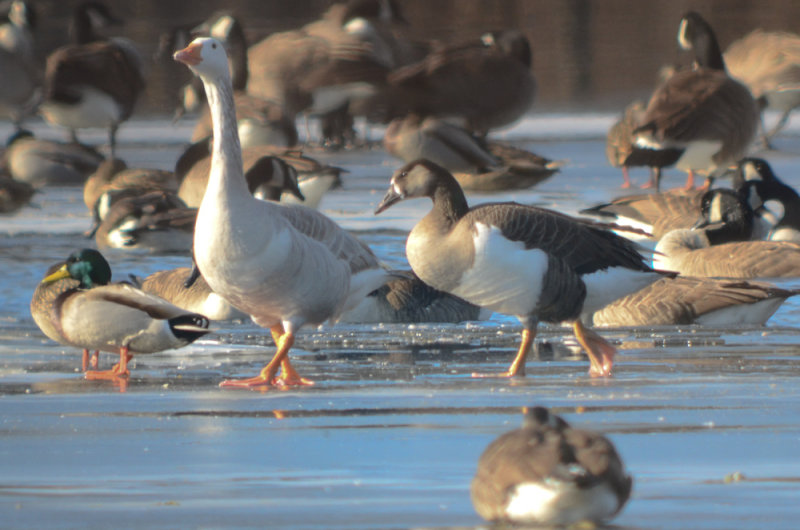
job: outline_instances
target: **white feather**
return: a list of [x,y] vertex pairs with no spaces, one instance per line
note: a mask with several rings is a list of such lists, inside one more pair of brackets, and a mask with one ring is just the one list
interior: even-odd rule
[[618,510],[619,501],[611,489],[603,483],[588,489],[579,489],[573,482],[563,481],[550,478],[543,482],[532,482],[519,484],[510,496],[506,509],[507,518],[515,522],[564,525],[568,525],[584,521],[599,521],[608,518]]

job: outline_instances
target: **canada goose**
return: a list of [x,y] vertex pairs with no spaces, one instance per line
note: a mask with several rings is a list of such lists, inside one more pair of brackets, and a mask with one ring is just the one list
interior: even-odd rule
[[765,160],[756,158],[745,158],[740,163],[739,170],[741,183],[739,190],[748,200],[750,205],[757,214],[761,214],[769,200],[776,202],[781,211],[778,220],[769,228],[764,238],[775,241],[791,241],[800,243],[800,196],[795,189],[778,179],[769,164]]
[[29,203],[36,190],[33,186],[25,182],[18,181],[6,175],[0,175],[0,214],[10,214],[15,212]]
[[525,361],[535,335],[538,322],[572,322],[577,339],[587,352],[591,363],[590,374],[597,377],[610,375],[615,349],[601,337],[583,326],[580,319],[581,313],[590,313],[618,298],[636,291],[659,278],[660,274],[646,265],[633,243],[611,232],[552,211],[513,203],[491,203],[469,208],[463,192],[452,175],[443,168],[428,161],[420,160],[406,165],[395,172],[386,195],[375,211],[380,213],[401,200],[422,197],[432,198],[433,208],[410,232],[406,245],[406,255],[414,273],[428,285],[493,311],[516,316],[523,325],[522,343],[509,371],[499,375],[506,377],[524,375]]
[[694,324],[708,326],[763,325],[788,298],[800,293],[800,291],[782,289],[768,283],[679,276],[674,278],[663,278],[639,291],[614,302],[593,314],[593,325],[598,326],[644,326],[689,325]]
[[[247,61],[247,43],[243,28],[237,18],[227,13],[217,13],[202,24],[194,29],[194,33],[210,36],[222,41],[228,51],[240,139],[243,148],[260,145],[272,145],[286,147],[296,145],[298,140],[294,114],[289,113],[281,104],[256,97],[245,92],[249,75]],[[211,135],[212,127],[209,106],[204,104],[192,135],[193,143]],[[195,98],[205,103],[205,96],[201,83]],[[184,95],[188,94],[188,89],[184,89]]]
[[393,120],[386,129],[383,141],[386,151],[407,163],[423,158],[440,165],[452,173],[463,189],[475,191],[491,191],[528,188],[544,180],[556,172],[561,164],[507,144],[483,139],[458,126],[432,116],[423,118],[414,114]]
[[0,85],[0,110],[9,116],[17,129],[21,128],[23,120],[34,112],[41,99],[41,89],[42,73],[36,59],[34,41],[32,32],[36,22],[36,14],[33,5],[25,0],[14,0],[8,7],[8,21],[0,25],[0,75],[4,81]]
[[531,68],[532,56],[529,42],[521,32],[514,30],[485,33],[481,39],[435,48],[422,60],[396,69],[388,75],[386,91],[376,96],[376,113],[381,114],[384,122],[412,112],[424,116],[453,117],[463,121],[463,126],[480,135],[485,135],[489,130],[509,125],[519,119],[530,107],[535,96],[536,84]]
[[32,133],[24,129],[18,131],[9,138],[3,156],[3,164],[14,179],[39,187],[46,185],[70,185],[83,184],[89,175],[95,171],[104,158],[96,150],[82,144],[64,143],[34,137]]
[[212,112],[214,135],[211,168],[207,187],[198,213],[193,249],[197,266],[210,287],[237,308],[249,314],[256,324],[270,328],[278,350],[257,377],[225,381],[220,385],[246,388],[276,385],[305,385],[310,383],[294,370],[288,356],[297,330],[306,323],[318,324],[335,317],[391,278],[368,247],[343,230],[328,218],[312,209],[256,199],[252,196],[245,180],[237,129],[233,111],[233,92],[226,55],[222,44],[214,38],[199,38],[174,56],[176,60],[185,64],[203,81]]
[[135,103],[145,87],[144,61],[132,42],[126,39],[118,38],[103,40],[95,34],[90,22],[98,19],[108,21],[110,14],[104,6],[95,2],[87,2],[77,7],[75,13],[76,43],[63,46],[55,50],[47,57],[44,82],[44,98],[39,110],[48,122],[70,129],[71,139],[77,143],[76,129],[93,127],[108,128],[111,156],[115,157],[116,133],[118,126],[132,115]]
[[[191,250],[197,209],[187,207],[174,193],[162,191],[152,191],[142,194],[136,190],[131,195],[130,190],[105,191],[113,197],[108,199],[108,210],[94,231],[94,238],[99,249],[116,248],[136,252],[163,254],[189,254]],[[123,197],[117,200],[112,196],[119,192]]]
[[471,487],[472,504],[479,515],[488,521],[502,523],[573,527],[587,522],[595,524],[607,521],[618,513],[630,497],[633,479],[626,474],[623,463],[613,444],[602,434],[571,427],[567,422],[544,407],[526,408],[522,427],[502,435],[491,443],[480,456]]
[[[761,108],[763,140],[765,147],[769,147],[769,140],[777,134],[786,124],[792,110],[800,104],[800,36],[795,33],[757,29],[730,44],[724,54],[724,60],[730,74],[748,87]],[[767,131],[763,122],[763,113],[766,109],[781,111],[781,117],[771,131]]]
[[658,149],[676,148],[685,150],[676,163],[677,168],[688,172],[687,188],[694,187],[694,172],[700,172],[712,178],[718,176],[744,156],[752,141],[757,127],[758,113],[755,101],[747,88],[727,74],[718,44],[710,25],[697,13],[689,12],[681,20],[678,36],[680,48],[693,52],[697,68],[677,71],[656,89],[649,102],[641,125],[634,131],[637,146]]
[[208,320],[202,315],[185,311],[157,297],[124,283],[111,283],[111,269],[102,254],[92,249],[84,249],[73,253],[64,261],[53,266],[35,290],[31,302],[31,313],[37,325],[47,337],[59,343],[84,349],[83,370],[87,369],[89,349],[119,353],[120,360],[110,371],[86,371],[86,379],[125,379],[129,374],[127,363],[134,354],[151,353],[187,345],[208,332]]
[[[800,244],[786,241],[751,241],[753,226],[753,211],[741,196],[729,190],[710,190],[704,198],[709,207],[703,209],[703,219],[696,225],[699,229],[682,229],[669,232],[661,238],[655,248],[654,265],[661,269],[676,271],[683,275],[707,277],[736,278],[740,279],[790,277],[800,276]],[[731,201],[739,207],[731,207]]]
[[[397,18],[396,3],[377,0],[349,4],[335,4],[318,20],[294,30],[274,33],[247,49],[249,78],[247,92],[263,99],[276,102],[285,107],[291,115],[303,112],[315,116],[346,113],[351,99],[370,96],[375,93],[375,85],[384,83],[389,69],[393,67],[393,58],[376,27],[382,23],[392,24]],[[343,144],[352,133],[349,118],[342,121],[345,129],[325,130],[334,137],[326,139],[337,145]],[[323,122],[323,130],[330,127]]]
[[606,222],[612,222],[619,225],[641,231],[643,235],[637,236],[631,233],[631,238],[657,240],[671,230],[681,228],[691,228],[698,221],[704,190],[692,190],[676,189],[658,193],[648,193],[629,195],[617,198],[610,202],[581,210],[579,214],[597,217]]
[[[296,202],[316,209],[325,192],[340,182],[339,177],[342,170],[336,167],[325,165],[294,150],[264,145],[243,149],[242,154],[246,179],[251,190],[258,198],[288,202]],[[188,147],[177,161],[175,171],[181,181],[178,194],[189,206],[199,207],[205,192],[211,167],[211,137],[196,142]]]
[[621,187],[625,189],[631,186],[629,171],[630,167],[646,166],[650,168],[651,174],[649,182],[640,187],[645,188],[654,188],[660,192],[661,168],[673,165],[683,153],[683,149],[653,149],[643,148],[636,145],[634,131],[640,125],[645,113],[645,106],[643,102],[637,100],[627,106],[621,118],[612,125],[607,134],[606,153],[608,161],[612,166],[621,168],[624,180]]

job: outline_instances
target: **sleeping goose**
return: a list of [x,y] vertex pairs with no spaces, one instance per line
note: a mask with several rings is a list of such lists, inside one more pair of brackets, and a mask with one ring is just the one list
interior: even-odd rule
[[737,188],[757,214],[763,218],[767,217],[768,204],[776,203],[780,212],[779,217],[766,231],[765,239],[776,241],[791,241],[800,243],[800,196],[795,189],[781,181],[774,173],[771,167],[765,160],[757,158],[745,158],[740,163],[741,184]]
[[[134,106],[145,86],[144,61],[133,43],[123,38],[103,39],[92,32],[86,33],[85,21],[77,25],[76,43],[63,46],[55,50],[47,57],[44,84],[44,99],[39,110],[49,123],[70,129],[72,141],[77,142],[76,129],[85,128],[108,128],[111,156],[115,156],[116,132],[120,124],[131,116]],[[105,7],[95,2],[86,2],[76,9],[76,21],[103,19],[107,20],[110,15]]]
[[[682,229],[670,231],[660,239],[655,248],[654,265],[661,269],[674,271],[687,276],[734,278],[740,279],[790,277],[800,276],[800,244],[787,241],[749,241],[753,228],[753,211],[740,195],[729,190],[717,189],[708,191],[703,201],[710,206],[702,209],[703,217],[694,229]],[[738,208],[729,207],[731,202],[737,203]]]
[[[245,177],[251,190],[258,198],[288,202],[296,202],[312,208],[317,208],[324,194],[336,184],[340,183],[339,175],[343,171],[337,167],[325,165],[296,151],[272,146],[262,145],[242,149],[242,155]],[[178,194],[190,207],[199,207],[205,192],[211,167],[211,137],[192,143],[176,161],[175,172],[181,182]],[[273,191],[277,191],[277,196],[271,193],[267,186]]]
[[[215,38],[223,43],[228,50],[240,141],[243,148],[260,145],[270,145],[286,147],[297,145],[298,137],[294,116],[278,103],[262,99],[245,92],[249,75],[247,63],[247,42],[243,28],[237,18],[228,13],[217,13],[193,30],[197,33]],[[209,106],[204,104],[192,135],[192,142],[197,141],[209,136],[213,130]],[[205,103],[205,95],[200,84],[196,98]]]
[[42,74],[35,55],[34,42],[32,31],[35,24],[35,11],[31,3],[25,0],[14,0],[8,7],[8,21],[0,25],[0,75],[4,81],[0,85],[0,110],[9,116],[17,129],[21,128],[24,119],[34,113],[41,96],[41,82]]
[[256,377],[225,381],[222,386],[247,387],[309,384],[292,367],[288,355],[297,331],[305,324],[320,324],[339,315],[389,279],[371,250],[322,214],[302,206],[285,206],[275,202],[258,200],[251,195],[244,176],[233,102],[233,95],[226,54],[222,44],[214,38],[199,38],[174,56],[176,60],[187,65],[203,82],[212,112],[214,135],[211,169],[207,188],[199,209],[195,231],[194,255],[200,271],[212,290],[249,315],[256,324],[270,329],[278,347],[273,358]]
[[747,88],[727,74],[716,38],[709,24],[696,12],[690,12],[682,18],[678,34],[680,48],[693,52],[697,68],[677,71],[655,90],[649,102],[641,125],[634,131],[637,145],[644,148],[663,149],[675,148],[684,150],[676,164],[677,168],[688,172],[687,188],[694,187],[694,172],[700,172],[712,178],[718,176],[744,156],[752,141],[757,128],[758,110],[755,101]]
[[471,486],[471,497],[474,508],[483,519],[497,523],[585,528],[593,528],[616,515],[628,500],[632,487],[632,478],[626,474],[623,463],[613,444],[602,434],[571,427],[567,422],[544,407],[526,408],[522,427],[502,435],[491,443],[481,454]]
[[592,321],[595,326],[639,326],[696,325],[710,326],[763,325],[789,297],[797,295],[800,291],[783,289],[767,283],[680,276],[673,278],[663,278],[639,291],[616,301],[593,314]]
[[8,214],[13,213],[29,203],[31,198],[35,192],[34,187],[27,183],[18,181],[7,175],[0,175],[0,214]]
[[[757,29],[730,44],[724,54],[724,60],[730,74],[748,87],[761,108],[761,126],[764,146],[769,148],[769,140],[777,134],[787,123],[792,110],[800,105],[800,35],[795,33]],[[767,109],[779,111],[782,115],[776,125],[768,132],[764,126],[763,114]]]
[[65,261],[53,266],[35,290],[31,303],[31,313],[36,323],[47,337],[60,343],[84,349],[83,370],[88,366],[88,350],[100,350],[119,354],[120,360],[110,371],[86,371],[86,379],[120,379],[129,376],[127,364],[134,354],[155,352],[185,346],[208,332],[208,320],[202,315],[185,311],[163,300],[125,283],[111,283],[111,270],[105,258],[96,250],[84,249],[73,253]]
[[100,153],[90,147],[81,144],[67,143],[37,138],[29,131],[23,129],[18,131],[8,139],[5,151],[2,156],[5,167],[16,180],[38,187],[48,185],[70,185],[83,184],[89,175],[95,171],[104,158]]
[[506,144],[480,138],[463,128],[432,116],[422,117],[414,113],[390,122],[385,132],[383,142],[387,152],[407,163],[423,158],[440,165],[452,173],[463,189],[475,191],[492,191],[528,188],[546,179],[556,172],[561,164],[536,155],[528,151]]
[[611,232],[551,211],[515,203],[491,203],[469,208],[463,192],[451,174],[439,166],[423,159],[405,165],[392,176],[390,187],[375,213],[380,213],[401,200],[422,197],[432,198],[433,208],[410,232],[406,246],[406,255],[414,273],[428,285],[493,311],[516,316],[523,323],[522,343],[510,369],[501,376],[524,375],[525,364],[539,321],[558,323],[564,321],[573,321],[575,335],[588,354],[591,364],[590,375],[610,375],[615,349],[597,334],[584,327],[580,319],[581,313],[591,313],[618,298],[636,291],[659,278],[660,274],[646,265],[633,243]]
[[171,192],[155,190],[143,193],[135,189],[108,190],[98,201],[107,209],[93,233],[98,248],[102,250],[112,248],[135,252],[162,254],[189,254],[191,250],[197,209],[187,207],[177,195]]

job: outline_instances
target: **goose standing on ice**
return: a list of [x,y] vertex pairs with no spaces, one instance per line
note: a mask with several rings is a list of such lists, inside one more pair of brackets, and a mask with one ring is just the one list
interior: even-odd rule
[[410,232],[406,246],[406,254],[413,271],[430,286],[496,312],[517,316],[524,326],[521,345],[510,369],[501,376],[524,375],[525,363],[540,320],[554,323],[572,321],[576,337],[587,353],[591,363],[590,374],[594,376],[610,376],[615,348],[582,324],[580,318],[583,313],[590,314],[616,299],[636,291],[657,280],[661,275],[646,265],[633,243],[611,232],[551,211],[510,202],[485,204],[470,209],[462,190],[453,176],[443,168],[426,160],[419,160],[406,165],[393,174],[389,190],[375,212],[380,213],[400,200],[428,196],[433,202],[433,208]]
[[744,156],[754,137],[758,122],[758,108],[748,88],[728,75],[716,38],[710,25],[697,13],[689,12],[681,20],[678,35],[680,48],[693,52],[697,68],[679,71],[671,76],[653,93],[640,126],[634,131],[637,146],[653,149],[684,149],[676,163],[677,168],[688,172],[686,188],[694,188],[694,172],[701,172],[711,177],[718,176]]
[[257,376],[248,379],[224,381],[220,386],[251,387],[278,385],[305,385],[312,382],[300,377],[289,362],[288,353],[294,342],[297,330],[305,324],[319,324],[339,314],[385,282],[389,277],[367,246],[348,234],[325,216],[303,206],[286,206],[256,199],[251,195],[244,176],[227,57],[222,44],[214,38],[198,38],[174,56],[176,60],[185,64],[203,81],[212,115],[214,134],[211,169],[207,188],[198,213],[194,243],[194,253],[198,267],[211,288],[237,308],[249,314],[256,324],[270,328],[277,347],[274,357]]

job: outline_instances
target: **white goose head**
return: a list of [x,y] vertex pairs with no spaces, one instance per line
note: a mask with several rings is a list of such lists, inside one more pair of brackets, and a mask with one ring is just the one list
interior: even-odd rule
[[210,81],[230,77],[229,71],[228,60],[225,48],[221,42],[214,38],[206,37],[194,39],[186,48],[176,52],[173,57],[177,61],[185,64],[199,77]]

